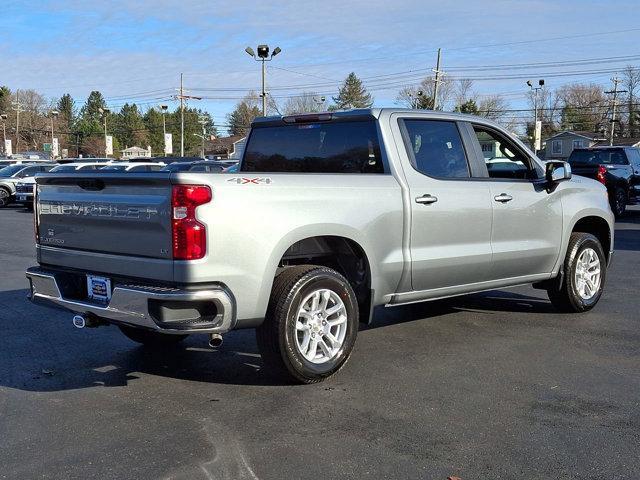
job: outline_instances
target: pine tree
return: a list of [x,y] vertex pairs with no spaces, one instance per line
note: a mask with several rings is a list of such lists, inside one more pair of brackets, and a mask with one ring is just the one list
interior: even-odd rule
[[362,108],[368,108],[372,106],[373,100],[370,93],[367,92],[363,85],[361,80],[357,77],[355,73],[351,72],[347,77],[337,96],[333,98],[334,104],[333,109]]
[[148,132],[136,104],[127,104],[122,107],[120,112],[117,116],[117,122],[116,135],[120,144],[126,147],[136,146],[146,148],[148,141]]
[[470,99],[455,108],[457,112],[473,115],[479,115],[479,109],[474,99]]
[[73,128],[75,120],[75,103],[71,95],[67,93],[62,96],[59,100],[57,104],[57,109],[59,113],[61,121],[70,132]]
[[237,104],[235,109],[227,117],[230,135],[245,135],[251,123],[254,119],[262,114],[257,105],[257,97],[254,93],[250,93],[241,101]]

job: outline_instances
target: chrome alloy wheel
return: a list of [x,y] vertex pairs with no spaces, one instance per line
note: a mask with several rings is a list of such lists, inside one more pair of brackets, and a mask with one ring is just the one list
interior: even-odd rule
[[344,342],[347,330],[347,313],[345,305],[337,293],[328,289],[318,289],[306,296],[300,305],[296,320],[296,345],[299,352],[310,362],[316,364],[322,364],[334,358],[340,351]]
[[575,281],[576,289],[581,298],[585,300],[589,300],[595,296],[600,288],[601,278],[601,264],[600,259],[594,249],[586,248],[580,255],[577,260],[575,271]]

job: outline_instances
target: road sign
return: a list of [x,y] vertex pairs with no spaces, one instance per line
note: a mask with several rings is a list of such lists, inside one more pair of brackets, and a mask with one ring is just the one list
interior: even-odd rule
[[105,136],[105,140],[106,144],[105,149],[105,155],[113,155],[113,137],[111,136]]
[[52,147],[52,158],[55,158],[59,156],[59,143],[58,138],[53,138]]
[[6,156],[11,156],[12,154],[12,141],[9,139],[4,141],[4,152]]
[[51,143],[43,143],[43,151],[46,152],[51,152]]
[[171,154],[173,153],[172,144],[172,134],[170,133],[165,133],[164,138],[164,144],[165,142],[164,149],[164,153],[167,154]]

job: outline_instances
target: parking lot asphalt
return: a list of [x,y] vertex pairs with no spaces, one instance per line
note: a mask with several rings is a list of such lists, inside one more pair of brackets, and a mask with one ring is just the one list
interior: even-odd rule
[[309,386],[283,385],[264,374],[252,331],[231,332],[220,349],[208,348],[205,336],[192,336],[176,352],[150,353],[127,339],[114,327],[78,330],[72,326],[70,313],[29,304],[24,270],[34,262],[32,214],[17,208],[0,209],[0,479],[62,478],[273,479],[323,478],[476,479],[591,479],[640,478],[640,217],[640,209],[635,208],[616,227],[616,251],[602,300],[593,311],[580,315],[555,314],[544,292],[525,287],[378,311],[373,326],[361,329],[352,358],[339,375],[323,383]]

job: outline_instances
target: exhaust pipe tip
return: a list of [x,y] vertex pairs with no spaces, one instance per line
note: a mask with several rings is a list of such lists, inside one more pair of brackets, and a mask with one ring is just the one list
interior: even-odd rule
[[75,315],[72,320],[74,327],[81,329],[86,327],[86,319],[81,315]]
[[209,342],[209,346],[212,348],[216,348],[221,346],[223,342],[223,338],[222,335],[218,334],[210,334]]

